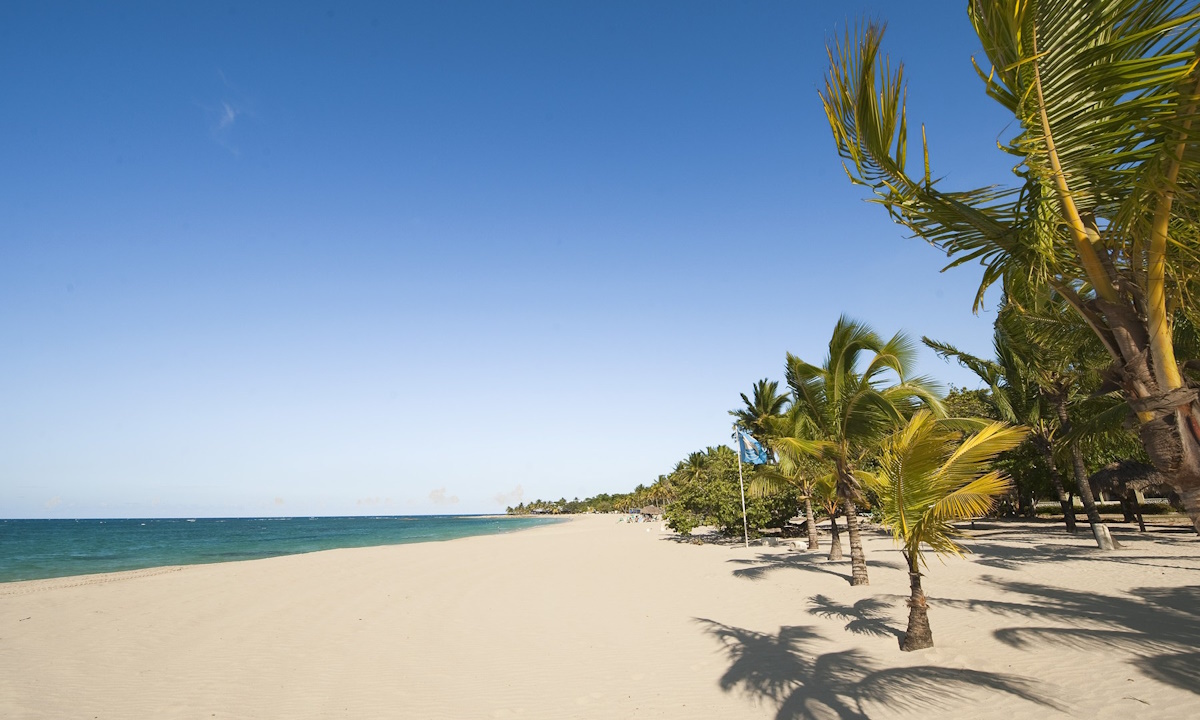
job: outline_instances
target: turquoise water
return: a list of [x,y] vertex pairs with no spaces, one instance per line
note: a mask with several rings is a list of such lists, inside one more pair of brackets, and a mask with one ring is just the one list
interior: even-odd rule
[[455,516],[382,516],[372,517],[172,519],[4,520],[0,520],[0,582],[49,578],[165,566],[254,559],[331,549],[437,541],[479,535],[504,533],[558,521],[544,518],[524,518]]

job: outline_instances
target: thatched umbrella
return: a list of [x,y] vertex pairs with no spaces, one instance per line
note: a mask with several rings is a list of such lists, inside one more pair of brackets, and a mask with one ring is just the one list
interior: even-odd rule
[[1177,505],[1181,502],[1179,496],[1161,473],[1151,465],[1131,460],[1126,460],[1109,464],[1088,479],[1094,493],[1103,492],[1119,497],[1127,521],[1132,521],[1136,517],[1140,531],[1146,531],[1137,494],[1149,492],[1166,497],[1172,505]]
[[657,506],[650,505],[644,507],[639,511],[643,515],[651,515],[655,516],[662,515],[663,510]]

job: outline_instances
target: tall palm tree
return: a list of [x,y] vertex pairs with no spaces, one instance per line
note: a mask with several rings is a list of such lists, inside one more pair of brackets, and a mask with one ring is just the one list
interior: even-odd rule
[[833,466],[837,484],[837,492],[846,516],[852,564],[852,585],[863,585],[869,582],[857,519],[857,504],[864,500],[859,480],[864,464],[877,450],[879,441],[909,416],[923,403],[943,415],[939,396],[933,383],[925,378],[911,376],[916,350],[911,340],[900,332],[885,342],[869,327],[842,316],[835,326],[823,365],[816,366],[788,353],[786,373],[798,418],[804,427],[804,433],[777,439],[779,448],[810,455]]
[[678,476],[684,481],[699,481],[703,478],[709,464],[709,455],[705,452],[702,451],[690,453],[685,460],[678,462],[672,474]]
[[752,390],[752,398],[743,393],[739,394],[745,407],[738,409],[730,410],[729,414],[737,418],[736,424],[748,432],[771,452],[770,441],[773,436],[772,424],[781,418],[790,399],[787,393],[780,395],[778,391],[779,383],[765,378],[755,383]]
[[[1103,404],[1097,358],[1102,352],[1094,338],[1088,335],[1084,326],[1073,317],[1065,302],[1032,298],[1023,306],[1003,309],[996,320],[996,330],[1013,354],[1023,358],[1024,372],[1035,384],[1054,414],[1060,433],[1060,442],[1069,457],[1077,488],[1098,548],[1112,550],[1120,547],[1100,517],[1092,492],[1080,441],[1080,433],[1075,432],[1075,422],[1081,411]],[[1107,410],[1116,409],[1123,418],[1127,407],[1118,400],[1108,399]]]
[[1194,301],[1200,280],[1200,254],[1196,250],[1200,208],[1200,0],[968,0],[968,14],[987,57],[980,74],[987,93],[1013,115],[1019,130],[1003,149],[1019,158],[1015,184],[950,191],[931,172],[927,140],[922,130],[923,159],[913,173],[907,167],[908,137],[903,66],[891,64],[881,53],[882,28],[871,24],[830,50],[831,65],[821,97],[838,149],[853,182],[868,186],[894,219],[949,255],[952,266],[978,261],[985,267],[975,303],[981,304],[986,288],[1003,278],[1026,277],[1045,294],[1063,298],[1102,342],[1121,393],[1137,415],[1141,440],[1157,468],[1169,477],[1200,532],[1200,394],[1186,372],[1196,350],[1179,341],[1179,328],[1200,324],[1200,305]]
[[1001,418],[1013,424],[1023,424],[1031,429],[1029,441],[1041,454],[1062,508],[1067,529],[1075,532],[1074,510],[1064,488],[1055,455],[1057,449],[1069,457],[1077,488],[1098,546],[1104,550],[1119,547],[1100,518],[1093,498],[1080,444],[1080,434],[1073,431],[1072,416],[1081,411],[1112,413],[1117,400],[1091,397],[1101,385],[1095,356],[1103,351],[1084,325],[1074,318],[1064,303],[1049,302],[1036,297],[1015,301],[1010,291],[997,318],[993,339],[996,361],[981,359],[947,344],[925,339],[925,343],[945,358],[953,358],[988,383],[992,399]]
[[[926,411],[920,411],[883,443],[876,479],[883,522],[902,546],[910,578],[909,621],[902,648],[908,651],[932,647],[933,641],[919,567],[924,563],[922,544],[939,554],[962,554],[964,549],[953,541],[961,533],[953,527],[952,522],[985,514],[992,506],[996,498],[1009,490],[1009,481],[1000,471],[989,469],[996,454],[1016,447],[1025,439],[1026,429],[995,422],[936,419]],[[963,440],[963,429],[972,425],[976,431]]]
[[1002,420],[1009,423],[1023,425],[1032,430],[1028,440],[1038,452],[1046,466],[1047,473],[1060,505],[1066,529],[1072,533],[1076,531],[1075,515],[1072,503],[1064,486],[1062,475],[1057,466],[1054,449],[1058,426],[1054,413],[1036,384],[1029,376],[1022,358],[1013,353],[1004,336],[997,332],[992,341],[997,360],[983,359],[961,350],[951,344],[924,337],[923,342],[945,359],[952,359],[973,372],[988,385],[990,402]]

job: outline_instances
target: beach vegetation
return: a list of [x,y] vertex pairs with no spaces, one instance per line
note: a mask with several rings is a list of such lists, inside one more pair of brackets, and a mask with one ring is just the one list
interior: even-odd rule
[[743,407],[728,412],[736,418],[736,426],[748,432],[771,453],[771,458],[775,459],[774,450],[770,442],[776,435],[776,428],[790,402],[788,393],[778,394],[779,382],[764,378],[754,384],[750,398],[744,393],[739,394],[743,403]]
[[1200,395],[1195,332],[1200,316],[1195,300],[1200,274],[1200,253],[1195,252],[1200,208],[1200,62],[1200,3],[1174,0],[1028,2],[1024,0],[970,0],[967,12],[986,57],[976,65],[985,92],[1013,116],[1014,130],[1000,146],[1017,160],[1011,183],[952,190],[933,172],[929,139],[921,128],[921,157],[910,165],[905,70],[882,53],[883,26],[866,23],[829,48],[830,65],[821,98],[842,162],[852,182],[868,188],[892,219],[947,254],[951,267],[977,262],[984,268],[973,304],[979,309],[991,285],[1023,283],[1044,300],[1068,307],[1103,347],[1110,381],[1136,416],[1139,437],[1148,456],[1179,493],[1196,529],[1200,532]]
[[885,341],[868,326],[843,316],[837,321],[828,346],[828,354],[821,365],[814,365],[788,352],[785,369],[787,382],[792,394],[796,420],[803,430],[778,439],[775,444],[782,451],[807,455],[832,467],[841,511],[845,515],[851,555],[853,585],[866,585],[869,581],[858,521],[858,507],[866,501],[860,478],[883,438],[921,406],[929,406],[936,414],[943,414],[940,392],[930,379],[912,375],[916,357],[916,345],[902,332]]
[[883,442],[872,483],[877,493],[881,518],[902,548],[910,579],[909,620],[902,647],[906,651],[932,647],[933,641],[921,579],[921,567],[924,563],[923,545],[940,555],[960,555],[965,551],[954,539],[962,534],[952,525],[956,521],[982,516],[990,511],[997,498],[1009,491],[1009,481],[1003,471],[992,466],[996,455],[1019,446],[1028,432],[1026,428],[978,419],[939,418],[922,409]]
[[[678,483],[676,497],[664,508],[664,518],[670,528],[684,535],[701,526],[714,526],[724,535],[740,535],[743,530],[741,493],[736,452],[726,446],[717,446],[691,456],[687,468],[696,468],[695,455],[703,455],[699,470],[683,475]],[[756,494],[752,493],[746,495],[746,523],[752,531],[767,528],[781,528],[795,515],[799,500],[795,488],[784,486]],[[753,466],[742,466],[746,484],[753,486],[763,471]]]
[[791,447],[779,447],[778,437],[786,434],[799,433],[803,436],[805,428],[794,408],[787,416],[778,419],[791,421],[786,423],[791,429],[790,433],[782,432],[783,422],[776,423],[776,436],[770,441],[777,454],[777,464],[761,467],[756,474],[749,491],[752,496],[757,497],[791,487],[802,503],[807,537],[807,550],[819,550],[819,544],[814,507],[817,484],[824,477],[831,475],[833,467]]

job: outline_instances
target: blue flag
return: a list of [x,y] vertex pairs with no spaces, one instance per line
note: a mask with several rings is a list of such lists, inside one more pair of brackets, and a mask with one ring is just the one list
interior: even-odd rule
[[765,464],[769,460],[767,451],[763,448],[761,444],[743,430],[737,429],[735,432],[735,436],[738,442],[738,447],[741,460],[746,463],[755,464]]

